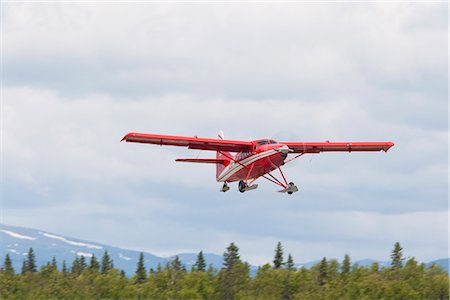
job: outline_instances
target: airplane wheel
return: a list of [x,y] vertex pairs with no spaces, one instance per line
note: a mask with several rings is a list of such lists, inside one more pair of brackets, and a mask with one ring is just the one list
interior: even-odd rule
[[246,183],[242,180],[240,181],[239,182],[238,188],[241,193],[245,192],[245,188],[247,187]]
[[[290,181],[289,186],[291,186],[291,187],[295,185],[292,181],[291,183]],[[294,193],[291,191],[287,193],[290,195],[291,195]]]

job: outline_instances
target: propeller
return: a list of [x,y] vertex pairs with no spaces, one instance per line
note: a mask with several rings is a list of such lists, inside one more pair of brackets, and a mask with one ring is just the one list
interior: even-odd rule
[[[279,142],[285,142],[289,141],[296,142],[301,142],[303,141],[301,137],[297,134],[292,132],[293,131],[288,131],[282,130],[284,131],[279,131],[273,134],[272,135],[273,139]],[[288,168],[295,167],[298,163],[298,162],[301,158],[292,161],[285,165],[284,168]],[[284,150],[279,151],[288,154],[294,151],[291,149],[287,149],[287,150],[288,151]],[[287,156],[289,157],[285,160],[287,161],[294,156]]]

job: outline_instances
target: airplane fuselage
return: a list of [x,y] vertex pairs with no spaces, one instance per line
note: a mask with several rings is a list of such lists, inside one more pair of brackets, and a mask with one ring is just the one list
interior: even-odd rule
[[[282,144],[280,144],[272,140],[263,140],[254,142],[253,151],[251,152],[241,152],[236,154],[230,162],[216,178],[218,182],[232,182],[257,178],[270,172],[276,169],[283,164],[287,156],[288,147]],[[284,149],[287,152],[283,152]]]

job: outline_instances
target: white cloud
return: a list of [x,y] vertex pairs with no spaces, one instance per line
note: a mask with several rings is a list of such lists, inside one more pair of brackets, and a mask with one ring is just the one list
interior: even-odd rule
[[[336,256],[352,250],[359,257],[383,258],[397,238],[418,257],[424,259],[444,256],[442,242],[448,237],[442,230],[445,218],[441,213],[447,206],[447,18],[443,4],[416,3],[386,4],[333,4],[283,3],[221,4],[217,3],[173,4],[9,3],[4,6],[4,23],[3,162],[5,180],[4,221],[86,239],[170,255],[177,251],[198,250],[221,253],[232,240],[236,241],[249,261],[259,263],[273,254],[259,249],[273,249],[277,241],[283,239],[298,261],[314,259],[317,255]],[[217,192],[219,186],[214,179],[214,167],[174,163],[175,158],[214,155],[175,148],[119,143],[125,132],[134,131],[214,137],[221,128],[229,139],[246,139],[270,136],[277,139],[318,140],[393,140],[397,145],[387,153],[324,154],[302,158],[285,171],[300,187],[300,193],[288,198],[275,192],[277,188],[261,180],[259,190],[241,195],[234,189],[225,195]]]

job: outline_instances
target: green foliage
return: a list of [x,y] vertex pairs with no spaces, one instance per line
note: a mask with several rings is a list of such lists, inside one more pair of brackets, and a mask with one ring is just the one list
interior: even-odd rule
[[290,253],[289,252],[288,257],[286,264],[286,269],[290,271],[295,271],[295,266],[294,261]]
[[227,250],[224,254],[224,268],[218,273],[217,283],[216,296],[221,299],[227,299],[227,300],[240,298],[246,291],[249,284],[250,279],[249,274],[249,265],[246,263],[244,263],[240,260],[239,249],[233,242],[226,250]]
[[27,258],[25,262],[25,273],[28,272],[37,272],[37,270],[35,258],[34,252],[32,248],[30,248],[27,254]]
[[101,267],[100,271],[102,274],[106,274],[111,270],[113,269],[113,262],[110,258],[108,253],[105,249],[105,251],[103,255],[101,263]]
[[137,265],[136,275],[135,282],[138,284],[140,284],[146,281],[147,277],[147,272],[144,263],[144,256],[142,252],[141,251]]
[[96,254],[93,254],[90,261],[89,268],[91,270],[95,272],[99,272],[100,268],[100,265],[95,255]]
[[205,272],[206,266],[206,262],[204,258],[203,253],[204,252],[200,251],[197,257],[197,258],[196,262],[194,266],[195,266],[195,270],[201,272]]
[[392,251],[391,256],[392,261],[391,262],[391,267],[393,270],[402,268],[404,259],[403,256],[403,248],[401,247],[399,242],[396,242]]
[[283,260],[283,249],[281,243],[282,242],[278,242],[275,251],[275,256],[273,262],[273,268],[276,269],[280,269],[284,265]]
[[62,265],[62,274],[65,275],[68,273],[65,260],[63,260]]
[[15,273],[9,254],[7,253],[5,257],[4,265],[1,271],[6,275],[9,276],[13,276]]
[[342,261],[341,274],[344,278],[345,277],[349,274],[351,269],[351,265],[350,256],[347,254],[345,254],[343,262]]
[[231,243],[227,248],[223,255],[224,257],[224,266],[227,270],[231,270],[236,264],[242,262],[240,261],[239,248],[233,243]]
[[317,282],[319,286],[323,286],[325,283],[327,279],[328,273],[328,264],[326,258],[324,257],[321,261],[318,268]]
[[302,268],[295,270],[289,267],[293,261],[292,257],[288,257],[286,268],[274,268],[268,263],[260,267],[255,277],[249,278],[249,265],[240,259],[238,247],[232,242],[224,254],[224,264],[221,270],[198,268],[198,262],[191,272],[187,272],[177,256],[164,267],[160,266],[147,275],[145,271],[143,254],[140,255],[135,276],[130,279],[126,278],[124,272],[113,267],[113,262],[107,253],[103,256],[100,271],[97,259],[92,256],[88,268],[82,257],[75,257],[72,263],[72,270],[69,274],[63,260],[61,272],[57,268],[56,257],[35,272],[27,270],[29,257],[24,261],[23,274],[15,274],[12,268],[10,256],[6,255],[0,274],[0,299],[182,299],[303,299],[449,299],[449,274],[434,264],[428,268],[411,257],[400,268],[394,267],[380,268],[376,262],[368,268],[355,265],[351,267],[350,258],[347,254],[340,265],[337,260],[324,258],[310,269]]

